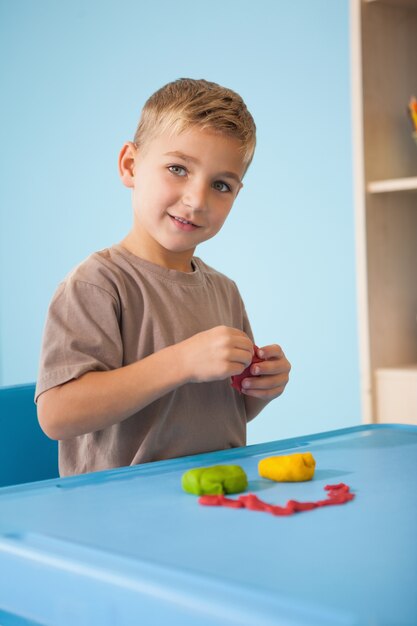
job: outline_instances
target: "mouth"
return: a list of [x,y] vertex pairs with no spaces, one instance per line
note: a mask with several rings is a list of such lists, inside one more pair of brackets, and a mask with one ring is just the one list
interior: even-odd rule
[[200,226],[193,223],[181,217],[169,214],[168,214],[170,218],[176,226],[182,230],[190,231],[195,229],[200,228]]

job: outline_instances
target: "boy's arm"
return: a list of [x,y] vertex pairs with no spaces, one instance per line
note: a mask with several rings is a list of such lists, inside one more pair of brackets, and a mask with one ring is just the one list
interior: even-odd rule
[[272,400],[282,394],[289,379],[289,375],[291,366],[280,346],[275,344],[258,349],[257,355],[264,360],[251,366],[251,371],[252,377],[245,378],[242,382],[242,391],[246,397],[244,397],[247,416],[247,422],[256,417],[265,406]]
[[100,430],[122,421],[159,398],[185,383],[221,380],[242,372],[251,363],[253,352],[253,344],[245,332],[224,326],[220,326],[197,334],[177,344],[165,348],[135,363],[109,371],[91,371],[76,379],[48,390],[41,394],[38,399],[38,416],[40,425],[46,434],[53,439],[65,439]]

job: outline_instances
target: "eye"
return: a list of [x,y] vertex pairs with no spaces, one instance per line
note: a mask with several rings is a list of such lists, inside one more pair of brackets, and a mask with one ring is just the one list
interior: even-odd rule
[[172,173],[177,176],[185,176],[186,174],[187,173],[185,168],[181,166],[177,165],[173,165],[168,167],[168,170]]
[[231,187],[222,181],[215,181],[213,184],[213,188],[220,192],[224,193],[225,192],[229,192],[231,191]]

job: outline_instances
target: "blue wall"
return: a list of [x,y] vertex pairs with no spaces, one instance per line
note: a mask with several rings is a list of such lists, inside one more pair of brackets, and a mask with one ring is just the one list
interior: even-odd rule
[[236,280],[245,299],[258,345],[281,342],[293,364],[292,379],[284,396],[272,404],[249,428],[249,441],[254,442],[357,424],[360,420],[351,155],[348,0],[211,0],[210,4],[189,0],[144,2],[139,0],[70,0],[3,0],[0,5],[0,35],[2,150],[1,221],[1,384],[13,384],[35,380],[43,324],[48,303],[60,279],[92,251],[119,241],[131,226],[130,193],[118,182],[117,155],[123,142],[132,137],[144,100],[161,85],[180,76],[203,77],[229,86],[243,95],[258,124],[258,149],[241,193],[222,233],[199,249],[199,256]]

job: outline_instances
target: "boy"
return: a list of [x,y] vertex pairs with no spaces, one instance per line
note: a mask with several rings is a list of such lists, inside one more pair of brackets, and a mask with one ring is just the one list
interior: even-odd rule
[[272,399],[282,394],[291,368],[279,345],[264,346],[256,355],[264,360],[251,367],[252,376],[242,380],[242,394],[232,388],[229,377],[242,373],[252,362],[254,347],[250,326],[236,284],[194,257],[195,246],[219,232],[242,186],[241,181],[253,157],[255,145],[255,124],[242,99],[235,92],[205,80],[179,79],[158,90],[145,104],[134,141],[125,143],[119,157],[119,174],[124,185],[132,190],[134,219],[132,229],[121,243],[94,254],[78,266],[58,288],[51,303],[45,329],[36,397],[39,421],[47,436],[59,440],[60,475],[68,475],[246,445],[246,424]]

